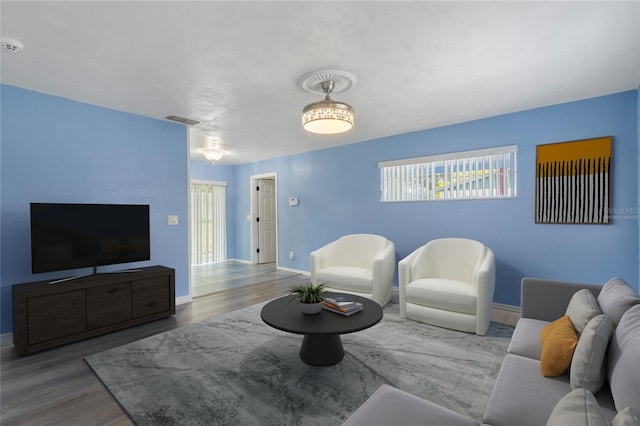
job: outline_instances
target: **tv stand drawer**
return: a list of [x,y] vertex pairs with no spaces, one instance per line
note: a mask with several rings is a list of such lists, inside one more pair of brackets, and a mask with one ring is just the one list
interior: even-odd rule
[[157,277],[153,278],[140,280],[133,283],[133,318],[139,318],[165,311],[170,309],[171,299],[171,290],[169,277]]
[[83,332],[86,330],[86,320],[85,291],[80,290],[45,296],[41,296],[31,297],[27,299],[28,310],[31,314],[27,317],[28,343],[31,345],[49,341],[58,338]]
[[87,288],[86,293],[87,317],[87,329],[92,329],[127,321],[132,318],[131,294],[131,282],[122,283],[105,286],[101,286],[94,288]]
[[104,334],[170,316],[175,314],[175,269],[160,266],[153,266],[130,272],[112,273],[93,275],[53,284],[46,281],[12,285],[13,309],[13,339],[16,352],[20,355],[32,353]]

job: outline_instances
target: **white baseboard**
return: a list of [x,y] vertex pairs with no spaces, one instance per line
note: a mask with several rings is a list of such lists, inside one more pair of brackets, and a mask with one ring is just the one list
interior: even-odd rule
[[185,295],[187,296],[182,296],[176,297],[175,304],[178,305],[189,303],[192,303],[193,301],[192,297],[189,295]]
[[310,272],[308,271],[300,270],[289,268],[278,266],[277,269],[280,270],[295,273],[301,274],[306,276],[310,276]]
[[[291,268],[283,267],[279,265],[276,265],[276,269],[294,273],[302,274],[303,275],[310,276],[310,272],[309,271],[299,270]],[[252,262],[247,260],[232,258],[234,259],[229,259],[226,261],[230,261],[237,262],[247,264],[252,264]]]
[[518,306],[511,305],[499,303],[493,303],[493,308],[508,311],[520,313],[521,311],[520,307]]

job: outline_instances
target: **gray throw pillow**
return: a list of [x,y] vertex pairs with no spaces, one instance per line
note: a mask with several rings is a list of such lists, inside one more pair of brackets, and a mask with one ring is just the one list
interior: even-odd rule
[[602,314],[591,319],[588,323],[579,339],[573,355],[570,370],[570,384],[572,389],[584,388],[593,393],[598,392],[605,382],[606,372],[604,361],[609,341],[614,331],[614,327],[612,321],[606,315]]
[[636,305],[627,311],[617,326],[609,344],[607,356],[608,381],[617,411],[621,411],[627,407],[632,407],[636,413],[640,413],[640,371],[639,367],[640,353],[640,305]]
[[598,296],[597,301],[603,313],[610,317],[616,326],[625,312],[633,306],[640,303],[640,298],[628,284],[622,278],[616,277],[606,282]]
[[555,406],[545,426],[559,426],[578,425],[601,426],[608,426],[608,423],[601,412],[598,403],[592,393],[585,389],[576,389],[564,396]]
[[589,321],[594,317],[602,313],[599,306],[596,298],[590,290],[586,289],[581,289],[573,295],[568,305],[565,315],[569,316],[572,324],[578,335],[580,335]]
[[613,419],[610,426],[640,426],[640,416],[630,407],[628,407],[618,413]]

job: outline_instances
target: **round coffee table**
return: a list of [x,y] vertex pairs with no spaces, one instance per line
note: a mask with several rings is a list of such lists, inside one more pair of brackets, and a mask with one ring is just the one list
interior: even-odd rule
[[328,293],[329,297],[341,296],[363,304],[363,310],[349,316],[345,316],[323,309],[319,314],[305,314],[301,312],[298,302],[287,296],[276,299],[266,304],[261,311],[261,319],[271,327],[287,332],[304,335],[303,341],[299,354],[301,360],[308,364],[318,366],[327,366],[339,363],[345,357],[340,335],[359,331],[371,327],[380,321],[383,316],[382,308],[374,301],[360,296],[338,293]]

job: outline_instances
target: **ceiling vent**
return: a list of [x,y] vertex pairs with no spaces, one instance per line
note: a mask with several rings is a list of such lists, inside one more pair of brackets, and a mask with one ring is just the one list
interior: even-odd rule
[[173,115],[165,117],[167,120],[174,121],[182,124],[189,125],[196,125],[201,123],[198,121],[182,117]]
[[23,44],[15,40],[7,39],[3,39],[1,42],[2,48],[11,52],[16,53],[22,50],[23,48]]

